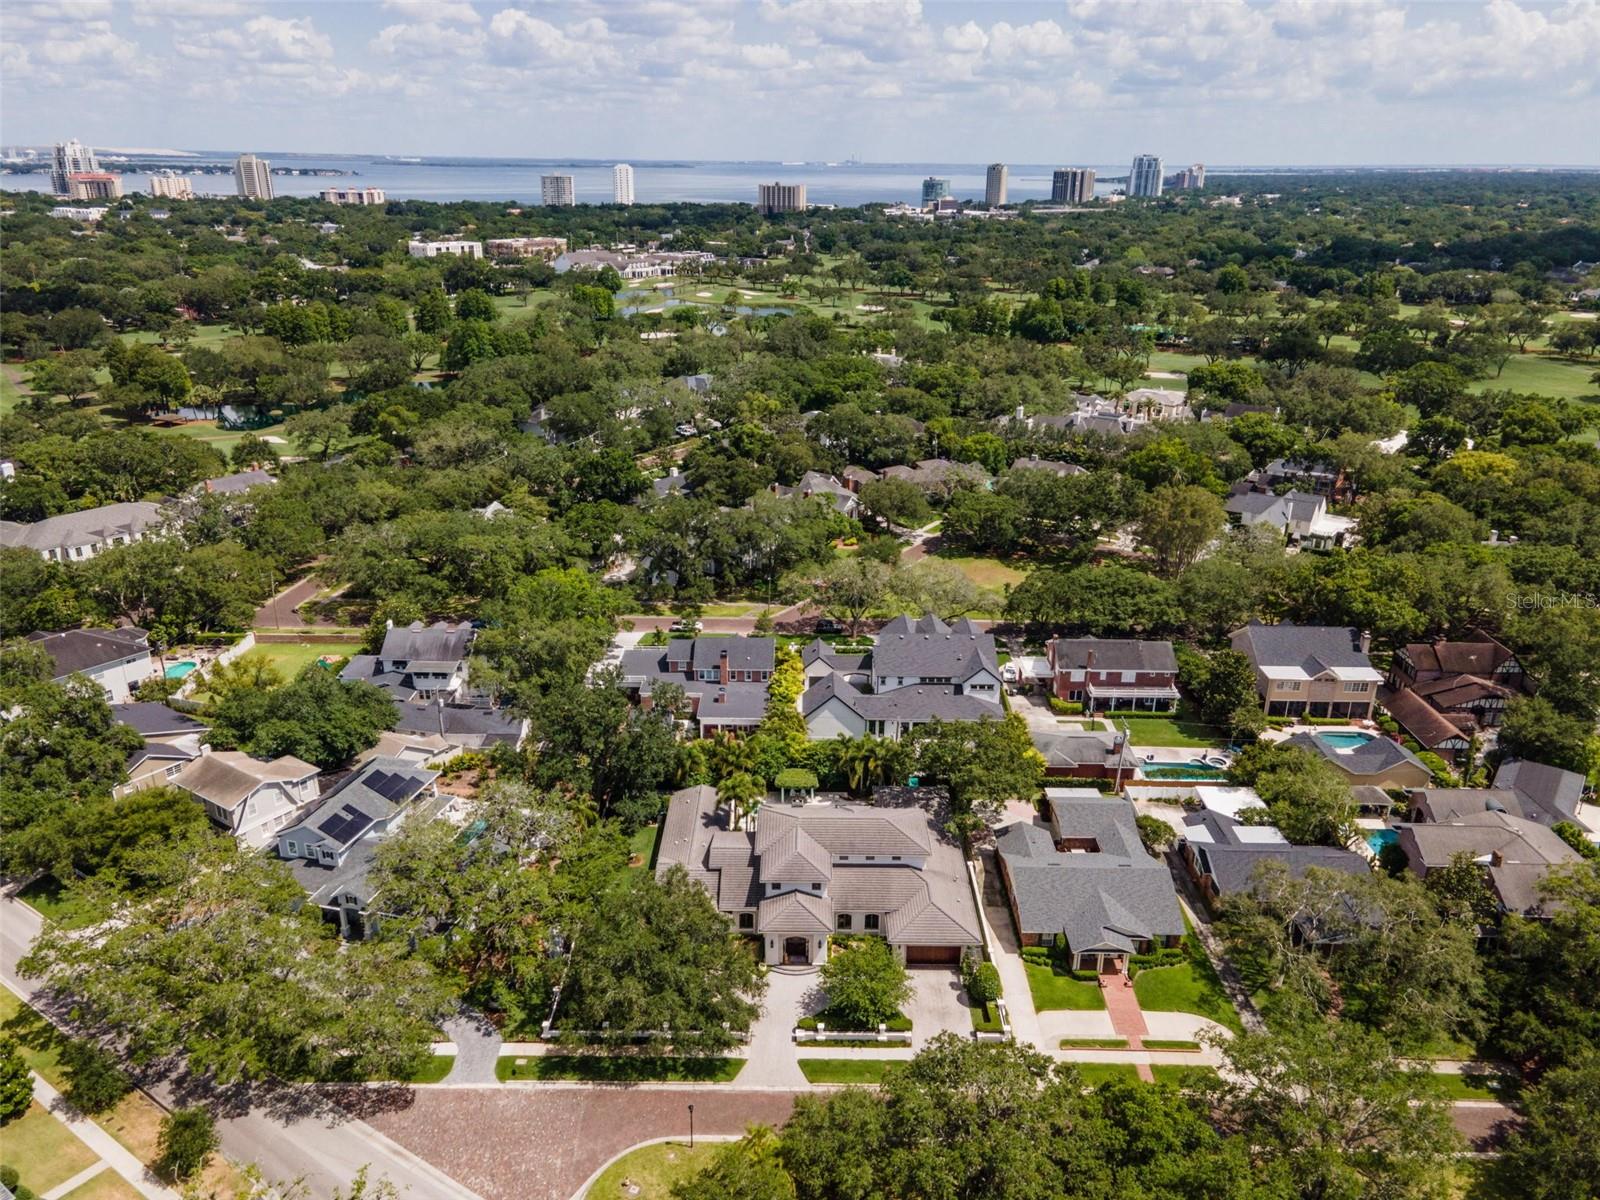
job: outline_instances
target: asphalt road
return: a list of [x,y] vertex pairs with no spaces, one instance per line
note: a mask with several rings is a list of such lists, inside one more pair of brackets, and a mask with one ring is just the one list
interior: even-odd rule
[[[167,1080],[146,1089],[161,1104],[168,1107],[202,1098],[215,1110],[223,1152],[235,1161],[257,1164],[268,1182],[284,1184],[300,1180],[309,1200],[323,1200],[337,1190],[347,1192],[352,1179],[365,1166],[373,1182],[384,1177],[400,1187],[405,1200],[477,1200],[476,1194],[321,1096],[318,1089],[274,1086],[204,1091],[184,1086],[182,1081]],[[0,900],[0,978],[30,999],[38,989],[38,982],[19,976],[15,967],[43,923],[37,913],[12,898],[10,886]]]

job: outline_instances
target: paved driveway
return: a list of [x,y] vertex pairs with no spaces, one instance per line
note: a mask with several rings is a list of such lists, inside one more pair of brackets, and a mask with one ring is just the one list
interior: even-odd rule
[[958,972],[950,968],[914,968],[910,972],[913,994],[906,1012],[913,1022],[913,1049],[919,1049],[942,1031],[951,1031],[964,1038],[971,1037],[972,1026]]
[[759,1087],[804,1088],[809,1086],[799,1068],[792,1032],[798,1020],[817,1011],[825,1002],[818,991],[818,972],[792,973],[775,970],[768,974],[768,990],[763,1002],[763,1011],[753,1027],[746,1053],[748,1061],[737,1080],[740,1086]]

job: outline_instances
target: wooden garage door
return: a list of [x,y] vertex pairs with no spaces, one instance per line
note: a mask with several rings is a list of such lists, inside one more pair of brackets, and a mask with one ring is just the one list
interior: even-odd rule
[[907,951],[907,965],[948,965],[960,963],[960,948],[955,946],[908,946]]

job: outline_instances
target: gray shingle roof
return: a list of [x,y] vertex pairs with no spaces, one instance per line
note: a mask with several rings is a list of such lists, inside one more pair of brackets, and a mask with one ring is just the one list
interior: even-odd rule
[[58,679],[77,672],[89,672],[148,652],[148,633],[132,627],[113,629],[79,629],[28,634],[27,639],[46,651],[55,663]]
[[1060,839],[1095,839],[1101,853],[1136,859],[1148,858],[1138,834],[1134,811],[1128,800],[1096,794],[1091,798],[1083,794],[1054,794],[1049,789],[1046,794],[1051,815],[1052,833]]
[[204,732],[208,727],[202,723],[175,711],[160,703],[135,702],[110,705],[112,716],[117,722],[127,726],[146,737],[179,735]]
[[205,492],[215,494],[235,494],[244,492],[256,486],[275,484],[277,480],[265,470],[255,469],[226,476],[205,480],[202,486]]
[[1424,771],[1426,767],[1412,752],[1397,742],[1383,736],[1375,737],[1361,745],[1347,749],[1330,744],[1320,733],[1297,733],[1285,740],[1288,745],[1297,746],[1323,758],[1349,775],[1369,775],[1376,774],[1403,763],[1409,763]]
[[1092,651],[1095,669],[1148,672],[1177,672],[1177,663],[1171,642],[1162,640],[1082,638],[1058,638],[1054,640],[1055,661],[1058,668],[1079,669],[1084,668]]
[[[373,825],[387,821],[424,791],[438,776],[439,772],[415,766],[396,758],[374,757],[323,796],[315,808],[279,836],[305,830],[315,830],[323,841],[343,847],[360,839]],[[344,819],[357,814],[365,821]]]
[[958,684],[983,669],[998,676],[998,664],[993,636],[965,617],[949,625],[930,613],[916,620],[903,616],[891,620],[877,635],[873,656],[873,670],[876,675],[892,677],[948,677]]
[[1082,766],[1104,765],[1113,768],[1119,766],[1130,769],[1138,765],[1138,760],[1125,743],[1119,756],[1114,749],[1117,734],[1088,732],[1053,734],[1034,731],[1032,737],[1035,747],[1044,755],[1048,766],[1070,769]]
[[[711,638],[703,637],[693,639],[690,651],[691,667],[696,670],[715,668],[719,665],[723,654],[726,653],[730,670],[749,671],[772,671],[775,663],[775,642],[773,638],[736,636]],[[678,660],[681,652],[681,638],[673,643],[671,657]]]
[[1584,777],[1575,772],[1529,760],[1511,760],[1500,765],[1495,778],[1495,787],[1511,789],[1528,804],[1542,811],[1544,818],[1529,814],[1543,823],[1555,823],[1576,818],[1577,807],[1586,787]]
[[465,657],[474,635],[472,627],[464,622],[454,625],[442,621],[426,626],[420,621],[405,627],[394,627],[387,631],[378,657],[387,661],[410,662],[414,660],[436,662],[455,662]]
[[49,517],[35,523],[0,522],[0,545],[26,547],[42,552],[102,542],[113,536],[139,537],[147,529],[159,523],[162,518],[161,505],[144,502],[125,502]]
[[1313,677],[1330,668],[1370,668],[1369,656],[1361,649],[1361,632],[1353,627],[1307,626],[1285,622],[1273,625],[1252,623],[1233,633],[1234,646],[1248,654],[1257,665],[1297,666]]
[[867,693],[858,689],[841,675],[833,674],[821,678],[811,685],[802,696],[802,715],[808,716],[834,696],[864,719],[921,722],[937,719],[944,721],[976,721],[999,718],[1004,715],[1000,704],[977,695],[957,692],[954,685],[920,685],[898,688],[882,693]]

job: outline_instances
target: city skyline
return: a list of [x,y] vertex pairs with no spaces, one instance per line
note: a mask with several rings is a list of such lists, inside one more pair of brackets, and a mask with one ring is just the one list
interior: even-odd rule
[[[1592,63],[1600,58],[1600,6],[1588,0],[1418,4],[1224,0],[1203,5],[1056,3],[799,0],[569,0],[530,8],[462,0],[386,0],[335,5],[218,0],[82,0],[8,5],[3,83],[7,143],[48,144],[72,135],[95,147],[297,147],[309,152],[578,157],[965,162],[1125,162],[1132,146],[1214,164],[1595,164],[1596,150],[1571,133],[1600,118]],[[544,114],[527,141],[507,145],[505,119]]]

